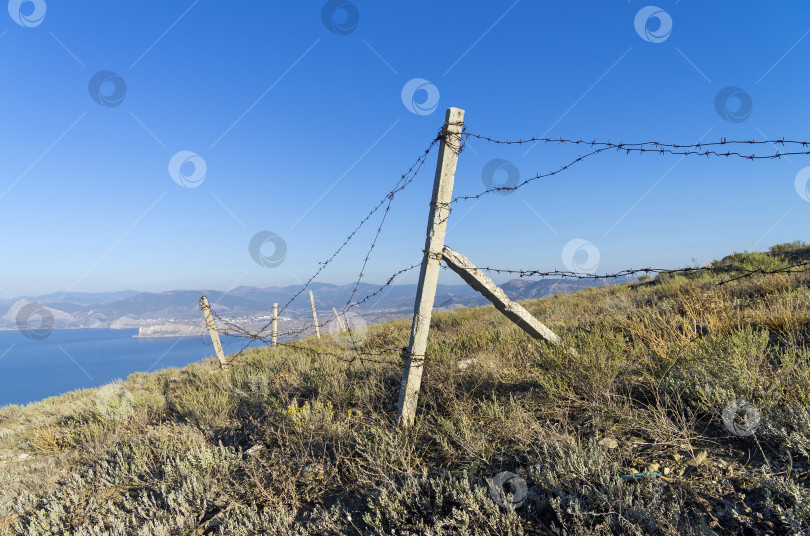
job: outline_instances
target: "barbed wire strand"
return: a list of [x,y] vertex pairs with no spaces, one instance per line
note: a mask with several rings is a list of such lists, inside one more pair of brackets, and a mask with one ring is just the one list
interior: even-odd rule
[[[728,140],[724,138],[717,142],[712,142],[688,144],[675,144],[652,141],[629,143],[616,143],[608,141],[604,141],[564,138],[534,137],[514,140],[504,139],[498,139],[488,136],[466,131],[461,135],[465,138],[473,138],[500,145],[518,145],[530,143],[549,143],[600,146],[623,149],[649,146],[660,148],[682,149],[710,147],[728,145],[799,145],[803,147],[810,147],[810,141],[778,139],[774,140]],[[809,154],[804,152],[796,154]],[[654,149],[646,149],[651,152]]]
[[583,272],[555,270],[545,271],[530,269],[510,269],[487,267],[476,267],[480,271],[503,274],[512,274],[521,277],[557,277],[563,279],[585,279],[596,280],[619,279],[639,274],[666,274],[709,273],[729,274],[743,272],[738,276],[719,283],[721,285],[758,274],[769,275],[783,273],[796,273],[810,271],[810,260],[778,269],[768,270],[762,269],[742,270],[733,266],[714,266],[671,268],[654,268],[650,267],[626,269],[613,273],[600,275]]
[[510,145],[537,142],[580,145],[585,145],[598,148],[579,156],[565,165],[546,173],[540,173],[509,186],[496,186],[474,195],[460,195],[453,198],[450,204],[473,199],[477,199],[494,192],[515,191],[536,180],[554,176],[591,157],[610,150],[622,151],[626,154],[637,153],[654,153],[668,155],[718,157],[734,157],[753,160],[779,159],[784,156],[810,155],[810,151],[788,151],[765,155],[745,154],[735,151],[720,152],[706,149],[702,151],[698,149],[722,145],[745,144],[751,145],[780,144],[800,145],[808,148],[809,141],[781,140],[768,140],[730,141],[723,139],[719,142],[713,142],[690,144],[668,144],[654,141],[634,143],[615,143],[607,141],[592,141],[561,138],[534,138],[518,140],[499,140],[486,136],[465,131],[459,135],[466,141],[470,137],[498,144]]

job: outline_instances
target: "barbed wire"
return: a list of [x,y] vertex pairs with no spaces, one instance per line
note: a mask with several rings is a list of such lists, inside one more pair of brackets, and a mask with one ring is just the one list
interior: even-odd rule
[[[396,184],[369,212],[349,234],[338,248],[320,266],[306,282],[278,311],[279,317],[293,303],[337,256],[381,207],[385,206],[379,224],[361,265],[358,277],[342,310],[344,317],[351,308],[359,306],[391,286],[398,276],[419,266],[421,262],[413,264],[396,272],[381,286],[358,301],[353,302],[362,281],[370,258],[377,244],[395,196],[413,182],[425,163],[429,154],[438,142],[444,142],[444,147],[461,153],[470,138],[500,145],[514,145],[548,143],[589,146],[592,150],[551,171],[526,178],[512,186],[495,186],[475,195],[456,196],[447,204],[448,216],[453,204],[464,200],[475,199],[494,192],[514,191],[536,180],[556,175],[593,156],[611,150],[632,154],[656,153],[662,155],[721,157],[732,157],[752,160],[779,159],[784,156],[810,155],[810,151],[778,150],[772,154],[743,153],[739,151],[717,151],[718,146],[752,145],[810,146],[810,142],[784,139],[770,140],[727,140],[723,138],[717,142],[686,144],[674,144],[651,141],[635,143],[616,143],[608,141],[539,137],[511,140],[505,140],[467,131],[467,126],[462,126],[461,132],[448,135],[447,127],[460,124],[444,125],[437,135],[406,172],[402,174]],[[810,271],[810,260],[775,270],[756,269],[742,270],[731,265],[675,268],[633,268],[603,275],[559,270],[521,270],[487,267],[477,268],[481,271],[502,274],[514,274],[520,277],[556,277],[562,279],[618,280],[639,274],[683,274],[707,272],[736,275],[717,284],[721,285],[758,274],[796,273]],[[353,345],[354,355],[349,356],[295,344],[288,340],[276,344],[322,355],[328,355],[350,362],[375,358],[395,350],[400,353],[398,361],[384,361],[388,363],[401,363],[405,349],[385,348],[372,352]],[[269,343],[272,335],[266,332],[273,322],[266,323],[255,333],[211,311],[218,323],[226,328],[223,334],[245,338],[247,342],[236,355],[240,355],[252,344],[258,342]],[[314,321],[299,328],[276,333],[276,337],[287,338],[298,337],[316,327]],[[346,331],[354,343],[352,328],[347,321]],[[332,322],[331,318],[317,325],[320,329]]]
[[[717,283],[718,286],[759,274],[764,275],[787,273],[800,273],[810,271],[810,260],[771,270],[763,269],[743,269],[730,265],[689,266],[680,268],[659,268],[647,267],[626,269],[607,274],[595,274],[571,271],[557,270],[546,271],[531,269],[516,269],[496,268],[488,266],[475,268],[481,271],[490,273],[518,275],[520,277],[555,277],[561,279],[594,280],[620,280],[640,274],[665,274],[669,275],[686,274],[711,273],[729,275],[737,274],[736,276]],[[246,337],[268,343],[271,335],[247,330],[212,312],[216,320],[231,330],[223,330],[224,335]],[[398,276],[421,265],[421,263],[416,263],[394,273],[385,283],[359,301],[351,303],[349,308],[358,306],[388,288]],[[314,321],[299,328],[277,333],[277,337],[291,337],[303,334],[315,327]],[[379,353],[357,350],[351,360],[362,359],[366,356],[375,356]],[[333,319],[329,319],[318,324],[319,328],[327,326]]]
[[[357,233],[384,204],[385,209],[372,241],[363,261],[360,272],[346,304],[342,309],[344,314],[352,307],[359,305],[381,292],[385,287],[389,286],[398,275],[414,268],[418,263],[397,272],[389,278],[388,283],[384,285],[374,292],[352,305],[352,300],[356,294],[362,280],[365,275],[365,270],[372,253],[375,248],[395,196],[413,182],[426,161],[429,154],[435,145],[442,141],[448,142],[446,134],[446,126],[442,126],[438,133],[427,147],[406,172],[402,174],[396,184],[374,207],[327,260],[319,263],[320,267],[290,299],[279,309],[277,314],[281,315],[292,303],[299,296],[304,292],[315,279],[334,259],[354,237]],[[265,323],[257,332],[251,332],[219,317],[223,324],[229,328],[232,334],[245,337],[249,341],[240,349],[239,355],[252,344],[257,341],[268,342],[262,335],[271,326],[272,322]],[[309,326],[305,326],[295,331],[298,335],[314,327],[314,322]],[[455,149],[461,151],[460,143]],[[329,323],[326,321],[319,328]],[[348,330],[351,336],[351,326]]]
[[[279,316],[302,294],[317,277],[337,256],[379,209],[385,204],[385,209],[379,225],[362,264],[361,269],[354,287],[345,305],[342,309],[344,314],[351,308],[365,302],[391,284],[398,275],[414,268],[419,264],[415,264],[393,274],[389,279],[387,284],[355,303],[351,303],[365,274],[365,269],[378,240],[395,196],[413,182],[436,144],[443,140],[446,141],[446,126],[442,126],[438,133],[427,147],[406,172],[402,174],[396,184],[370,211],[352,231],[327,260],[320,262],[320,266],[315,272],[305,283],[278,311]],[[272,321],[266,323],[256,332],[251,332],[224,318],[213,314],[227,329],[229,335],[240,336],[249,339],[248,343],[239,350],[240,354],[254,342],[258,341],[267,342],[262,335],[272,325]],[[299,335],[310,329],[314,328],[314,323],[283,335]],[[320,328],[329,323],[327,321],[318,326]],[[460,143],[454,149],[461,151]],[[450,124],[457,127],[459,124]]]
[[[360,343],[349,334],[350,339],[357,347],[346,346],[346,350],[352,350],[352,354],[339,353],[322,348],[315,348],[298,344],[293,340],[277,340],[275,347],[285,347],[304,351],[317,356],[329,356],[344,362],[351,363],[358,361],[365,362],[394,364],[401,365],[403,348],[393,346],[378,348],[373,351],[359,348]],[[221,335],[234,337],[245,336],[254,341],[260,341],[270,345],[269,337],[262,337],[260,333],[255,334],[248,332],[242,328],[231,323],[226,319],[218,315],[212,311],[213,318],[222,325],[231,326],[235,328],[234,332],[221,331]],[[395,352],[401,358],[396,360],[382,360],[377,358],[389,355]],[[303,330],[292,330],[285,335],[290,337],[303,334]],[[243,346],[240,350],[232,355],[236,357],[243,355],[247,348]],[[328,324],[331,320],[318,325],[322,327]],[[277,337],[285,337],[284,333],[279,333]]]
[[376,296],[385,289],[392,285],[395,278],[396,278],[402,274],[421,266],[421,261],[413,264],[396,272],[388,279],[386,283],[381,286],[375,291],[369,294],[362,299],[358,301],[351,304],[348,308],[350,308],[358,306],[365,302],[369,299]]
[[477,267],[479,271],[502,274],[512,274],[521,277],[556,277],[562,279],[597,280],[622,279],[640,274],[666,274],[670,275],[706,273],[727,274],[741,274],[735,277],[718,283],[720,285],[759,274],[766,275],[785,273],[798,273],[810,271],[810,261],[806,261],[771,270],[761,269],[742,269],[733,265],[690,267],[674,268],[654,268],[650,267],[626,269],[611,274],[594,274],[581,272],[557,270],[547,271],[528,269],[510,269],[487,267]]
[[[671,275],[708,273],[721,274],[740,274],[736,276],[717,283],[718,286],[756,275],[769,275],[787,273],[802,273],[810,271],[810,260],[775,269],[741,269],[732,265],[712,266],[691,266],[679,268],[656,268],[650,267],[626,269],[607,274],[597,274],[559,270],[544,271],[533,269],[510,269],[485,266],[475,268],[483,272],[516,275],[521,278],[530,277],[588,280],[623,280],[631,276],[655,274]],[[246,336],[268,342],[271,335],[261,337],[261,332],[254,334],[212,311],[213,317],[222,325],[233,329],[222,330],[222,334],[228,336]],[[397,271],[383,284],[360,300],[349,305],[348,309],[361,305],[392,285],[394,280],[400,275],[422,265],[419,262]],[[315,328],[315,323],[311,322],[299,328],[276,333],[278,337],[290,337],[303,334]],[[317,324],[320,329],[332,322],[331,318]],[[201,338],[205,338],[204,328],[201,328]]]
[[[317,277],[337,256],[354,237],[357,233],[380,208],[388,200],[386,208],[386,215],[390,208],[390,204],[395,196],[413,182],[428,156],[437,143],[441,140],[444,133],[442,129],[423,152],[405,173],[402,174],[396,184],[370,211],[350,233],[343,242],[333,253],[328,259],[319,263],[320,267],[315,272],[295,294],[279,309],[278,314],[281,315],[297,297],[301,295]],[[266,330],[272,323],[266,323],[260,331]],[[379,234],[380,228],[378,228],[377,237]]]
[[365,269],[378,240],[390,209],[392,200],[389,199],[374,237],[366,254],[354,286],[345,306],[343,308],[344,313],[347,311],[348,307],[355,295],[365,274]]
[[[344,319],[356,292],[365,273],[365,269],[378,240],[387,217],[393,197],[389,197],[388,202],[375,235],[371,243],[361,267],[356,283],[352,292],[343,308]],[[449,123],[442,127],[433,142],[434,143],[441,141],[444,148],[460,153],[463,149],[461,141],[461,133],[455,133],[448,135],[448,127],[462,125],[462,134],[465,128],[462,123]],[[350,337],[352,337],[352,328],[351,324],[347,319],[346,324],[347,331]],[[388,286],[395,277],[404,271],[400,271],[389,279],[389,283],[380,288],[379,292],[384,288]],[[424,158],[419,164],[413,176],[415,176],[421,168],[425,161]],[[419,264],[415,264],[405,270],[406,271],[415,267]],[[365,301],[371,297],[371,295],[363,299],[361,303]]]
[[[500,145],[518,145],[530,143],[549,143],[600,146],[620,149],[653,146],[657,148],[685,149],[692,148],[701,149],[699,148],[729,145],[798,145],[810,148],[810,141],[778,139],[774,140],[728,140],[724,138],[716,142],[712,142],[688,144],[675,144],[651,141],[632,143],[616,143],[608,141],[603,141],[566,138],[533,137],[513,140],[505,139],[498,139],[485,135],[470,132],[465,130],[461,135],[465,138],[473,138]],[[796,154],[810,154],[810,152],[801,152]],[[776,156],[771,156],[762,158],[776,158]],[[653,151],[658,149],[647,149],[647,151]],[[793,153],[780,153],[784,155]]]
[[[401,365],[403,362],[403,350],[407,349],[397,346],[391,346],[379,348],[375,351],[364,350],[347,355],[322,348],[316,348],[299,344],[294,341],[278,341],[276,347],[288,348],[306,352],[318,357],[327,356],[351,364],[357,362],[365,362],[381,364],[388,364]],[[380,359],[381,357],[393,355],[392,354],[398,355],[398,359]]]
[[[442,148],[454,151],[458,154],[463,150],[462,139],[461,135],[465,129],[463,123],[450,123],[443,125],[433,142],[442,142]],[[343,309],[344,319],[361,281],[365,274],[365,269],[378,240],[390,208],[393,197],[390,197],[378,228],[363,262],[356,282],[354,288]],[[452,126],[461,126],[461,132],[450,134],[447,129]],[[351,323],[346,319],[346,328],[350,337],[353,337]],[[419,164],[414,175],[418,173],[425,161],[424,158]],[[372,296],[366,296],[361,302],[362,303]],[[399,272],[389,280],[389,284],[396,275],[403,272]],[[414,268],[418,264],[415,264],[406,270]]]
[[536,174],[521,181],[512,186],[495,186],[474,195],[461,195],[453,198],[450,204],[473,199],[477,199],[494,192],[515,191],[536,180],[554,176],[591,157],[610,150],[623,152],[627,155],[634,153],[653,153],[665,155],[718,157],[732,157],[750,160],[760,160],[779,159],[784,156],[810,155],[810,150],[777,152],[773,154],[761,155],[755,153],[745,154],[738,151],[721,152],[704,148],[737,144],[760,145],[773,144],[810,146],[810,142],[780,139],[759,141],[755,140],[739,141],[722,139],[718,142],[687,144],[670,144],[653,141],[633,143],[615,143],[607,141],[592,141],[561,138],[534,138],[514,140],[500,140],[479,134],[464,131],[460,135],[465,141],[471,137],[501,145],[523,144],[535,142],[580,145],[584,145],[596,148],[549,172]]
[[[664,274],[668,275],[710,273],[735,276],[716,283],[718,286],[758,275],[766,275],[810,272],[810,261],[805,261],[774,269],[745,269],[730,265],[689,266],[680,268],[654,268],[650,267],[626,269],[608,274],[595,274],[558,270],[549,271],[484,267],[476,267],[480,271],[503,274],[515,274],[521,277],[555,277],[563,279],[618,280],[639,274]],[[298,350],[320,357],[326,356],[351,364],[359,361],[380,364],[402,365],[406,356],[407,348],[396,345],[372,349],[362,348],[362,340],[358,341],[349,330],[347,334],[352,344],[344,346],[345,350],[352,350],[351,353],[333,351],[326,348],[303,345],[293,340],[277,341],[276,346]],[[269,336],[250,332],[236,325],[212,311],[215,320],[222,325],[234,327],[234,332],[223,331],[223,335],[236,336],[243,335],[269,344]],[[360,301],[352,303],[351,306],[358,306],[391,285],[397,276],[421,265],[417,263],[393,273],[387,282]],[[278,337],[301,335],[307,330],[313,327],[314,323],[310,326],[277,334]],[[318,325],[323,327],[330,323],[332,318]],[[234,355],[243,355],[245,347]]]
[[[211,308],[212,316],[222,329],[219,330],[222,335],[246,339],[248,343],[242,346],[236,355],[241,355],[253,343],[261,342],[267,344],[272,343],[272,333],[267,333],[267,326],[256,331],[252,331],[219,314]],[[403,274],[421,265],[421,261],[394,272],[384,283],[361,299],[350,304],[344,311],[359,306],[374,297],[393,284],[396,279]],[[348,362],[360,361],[375,361],[370,359],[386,353],[374,352],[362,349],[358,345],[347,349],[354,350],[354,355],[349,358],[342,354],[324,353]],[[276,333],[276,338],[286,338],[299,337],[315,329],[315,322],[306,322],[302,327],[294,329]],[[318,329],[326,327],[334,320],[330,318],[318,323]],[[356,341],[351,329],[347,328],[347,334],[351,340]],[[277,341],[276,345],[283,344],[289,346],[289,341]],[[315,351],[309,348],[308,351]]]
[[[262,332],[266,331],[266,328],[257,332],[253,332],[241,327],[230,320],[217,314],[212,309],[212,313],[215,319],[228,329],[223,331],[224,335],[255,338],[263,342],[267,342],[271,334],[262,336]],[[395,279],[401,275],[421,265],[421,261],[397,271],[390,276],[385,283],[359,300],[350,304],[347,310],[361,305],[370,299],[378,295],[384,290],[392,285]],[[302,334],[315,328],[315,322],[306,322],[302,327],[282,332],[277,333],[277,337],[288,337]],[[332,320],[331,318],[318,323],[317,327],[320,329],[328,325]]]

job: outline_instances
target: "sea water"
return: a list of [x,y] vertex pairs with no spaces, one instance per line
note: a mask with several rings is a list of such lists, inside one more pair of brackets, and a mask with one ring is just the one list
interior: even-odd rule
[[[128,376],[134,372],[147,372],[172,367],[181,367],[214,356],[214,351],[208,336],[157,338],[134,338],[138,329],[113,330],[109,329],[77,329],[73,330],[55,330],[42,340],[29,339],[18,331],[0,331],[0,406],[11,404],[24,404],[78,389],[97,387]],[[222,337],[225,354],[239,351],[246,341],[241,339]]]

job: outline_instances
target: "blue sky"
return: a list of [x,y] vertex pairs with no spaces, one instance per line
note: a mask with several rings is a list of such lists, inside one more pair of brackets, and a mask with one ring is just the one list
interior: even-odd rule
[[[62,292],[286,285],[306,281],[433,139],[449,105],[465,109],[468,131],[503,138],[546,136],[633,142],[651,140],[684,143],[727,139],[810,138],[807,94],[810,51],[810,4],[794,2],[745,3],[656,0],[655,5],[634,1],[544,2],[526,0],[499,2],[250,1],[232,4],[210,1],[12,1],[0,21],[0,222],[3,258],[0,297]],[[574,265],[601,272],[641,266],[675,267],[808,236],[810,201],[795,179],[810,162],[807,156],[761,161],[608,153],[512,193],[457,204],[450,218],[446,243],[480,265],[511,268],[566,269],[565,245],[579,239]],[[393,272],[420,260],[435,162],[435,151],[416,181],[396,199],[367,271],[369,282],[382,282]],[[579,154],[578,148],[551,146],[501,148],[472,139],[459,160],[455,194],[473,194],[483,190],[482,171],[496,157],[509,161],[523,178],[553,169]],[[373,219],[318,280],[339,284],[355,280],[379,219]],[[287,245],[284,261],[261,267],[248,252],[251,239],[259,232],[274,233]],[[729,86],[739,87],[752,105],[736,122],[724,119],[715,107],[716,95]],[[431,86],[403,100],[403,87],[419,77]],[[427,96],[439,96],[432,113],[410,111]],[[177,154],[181,165],[173,178],[168,167]],[[724,109],[736,112],[741,103],[733,96]],[[447,272],[442,282],[461,281]],[[272,244],[261,250],[273,258]]]

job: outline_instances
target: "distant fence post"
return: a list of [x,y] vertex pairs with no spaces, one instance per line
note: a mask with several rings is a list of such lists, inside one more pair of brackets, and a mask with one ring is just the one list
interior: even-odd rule
[[343,321],[336,310],[333,306],[333,311],[335,315],[337,322],[339,328],[341,332],[346,331],[346,326],[345,326]]
[[277,331],[278,309],[278,303],[274,303],[273,306],[272,330],[272,345],[276,347],[277,341]]
[[313,291],[310,289],[309,293],[312,309],[314,323],[316,335],[319,340],[321,339],[319,328],[316,309],[314,300]]
[[463,127],[464,110],[456,108],[448,108],[446,114],[443,135],[440,145],[429,216],[426,241],[416,297],[411,335],[400,390],[398,408],[398,422],[401,427],[413,425],[423,370],[429,328],[438,280],[453,187]]
[[227,363],[223,351],[220,339],[216,327],[210,308],[208,301],[206,296],[202,296],[200,300],[200,306],[203,312],[205,320],[216,354],[221,366],[223,369],[227,368]]

